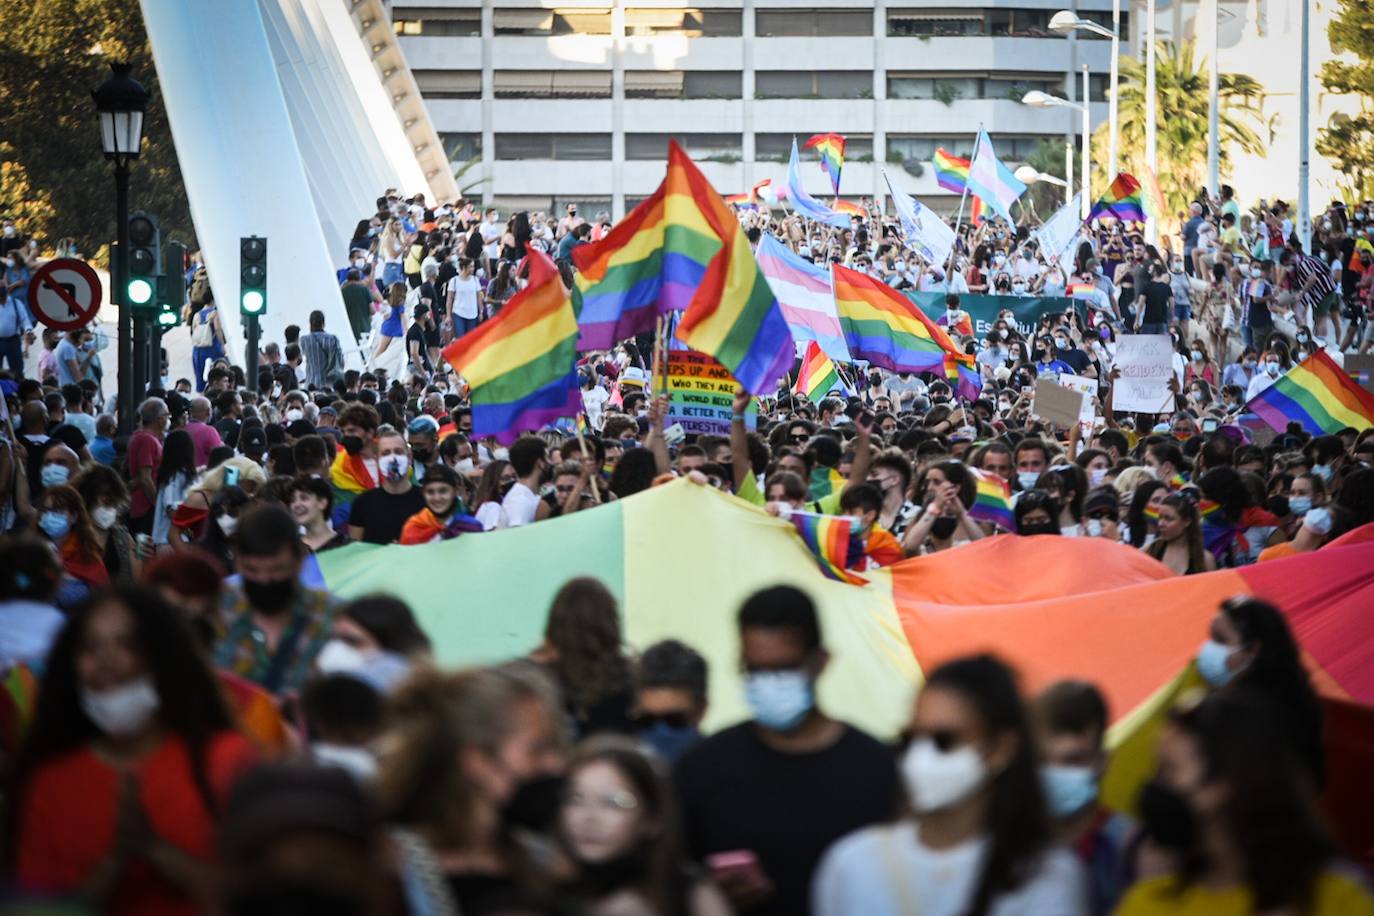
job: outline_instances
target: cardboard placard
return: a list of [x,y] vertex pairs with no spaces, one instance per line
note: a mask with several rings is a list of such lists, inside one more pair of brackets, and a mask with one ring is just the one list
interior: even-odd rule
[[1084,396],[1082,402],[1079,418],[1081,422],[1091,423],[1096,415],[1094,400],[1098,390],[1098,383],[1096,379],[1072,375],[1060,375],[1057,380],[1060,385],[1080,393]]
[[1047,379],[1037,379],[1031,409],[1033,415],[1057,427],[1066,428],[1080,422],[1084,397],[1081,392]]
[[1113,394],[1113,410],[1155,414],[1171,411],[1174,404],[1174,395],[1169,389],[1169,380],[1174,377],[1172,341],[1169,335],[1145,335],[1123,334],[1118,339],[1115,365],[1120,371],[1120,376],[1115,383]]
[[[733,399],[737,384],[730,372],[714,358],[700,352],[684,349],[669,351],[668,368],[668,390],[670,401],[667,424],[679,425],[684,434],[707,434],[728,435],[733,414]],[[757,406],[752,402],[746,414],[746,428],[753,429],[757,422]]]

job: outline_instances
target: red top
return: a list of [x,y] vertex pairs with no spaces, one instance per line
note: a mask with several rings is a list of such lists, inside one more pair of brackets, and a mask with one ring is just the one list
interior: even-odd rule
[[[61,894],[74,891],[111,855],[115,846],[121,775],[87,747],[50,760],[36,772],[23,795],[16,877],[23,888]],[[193,859],[212,861],[215,823],[193,778],[188,746],[179,736],[169,735],[135,767],[143,809],[153,833]],[[132,859],[115,882],[100,911],[111,914],[147,914],[151,916],[190,916],[199,912],[191,899],[148,863]],[[223,732],[207,743],[204,765],[208,785],[222,807],[235,780],[257,757],[249,741],[235,732]]]
[[145,429],[139,429],[132,434],[128,443],[127,458],[129,477],[132,482],[129,515],[136,518],[146,515],[152,508],[152,502],[136,483],[140,470],[145,467],[152,468],[155,483],[156,471],[161,461],[163,446],[161,438]]
[[208,464],[210,452],[223,444],[220,434],[213,426],[199,421],[189,421],[184,428],[193,440],[195,452],[195,463],[197,467],[204,467]]

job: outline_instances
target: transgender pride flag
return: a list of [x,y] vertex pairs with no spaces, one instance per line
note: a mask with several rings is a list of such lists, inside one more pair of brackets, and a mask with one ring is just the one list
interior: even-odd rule
[[762,237],[755,254],[756,260],[779,304],[794,339],[800,346],[813,339],[834,362],[841,363],[851,362],[851,356],[836,311],[829,272],[800,257],[766,232]]

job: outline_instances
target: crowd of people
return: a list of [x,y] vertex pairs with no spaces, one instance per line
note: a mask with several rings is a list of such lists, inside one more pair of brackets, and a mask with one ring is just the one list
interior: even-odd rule
[[[94,912],[763,914],[1374,913],[1374,900],[1334,847],[1315,809],[1324,774],[1319,706],[1281,611],[1255,598],[1227,601],[1198,642],[1207,697],[1172,713],[1158,740],[1159,769],[1130,818],[1100,803],[1109,710],[1097,685],[1067,680],[1027,697],[1004,660],[965,657],[928,672],[902,736],[890,743],[827,715],[815,696],[829,656],[815,606],[790,585],[763,590],[735,609],[750,720],[704,736],[708,673],[702,654],[677,640],[629,650],[614,596],[594,578],[569,581],[549,606],[544,641],[523,658],[454,674],[432,664],[430,638],[403,599],[376,594],[344,602],[329,592],[314,556],[347,544],[426,544],[586,511],[682,476],[782,515],[799,510],[854,518],[867,569],[997,536],[1098,537],[1145,552],[1181,576],[1297,555],[1374,521],[1374,431],[1311,436],[1293,427],[1264,442],[1236,420],[1247,401],[1307,353],[1366,348],[1374,208],[1332,207],[1304,247],[1280,202],[1241,216],[1227,188],[1155,247],[1133,226],[1096,226],[1067,264],[1043,259],[1028,228],[991,220],[966,228],[951,276],[903,248],[899,225],[876,214],[842,230],[747,210],[739,216],[752,240],[768,230],[804,257],[869,271],[897,287],[946,293],[945,324],[982,373],[982,395],[967,401],[946,378],[843,366],[847,390],[814,402],[781,386],[746,427],[751,398],[738,394],[728,432],[674,437],[646,338],[578,358],[587,424],[531,430],[508,446],[475,431],[466,383],[443,364],[442,347],[497,314],[522,285],[516,265],[531,248],[550,252],[571,283],[574,248],[605,236],[610,218],[514,214],[386,194],[358,228],[339,281],[350,324],[343,344],[318,312],[263,350],[257,379],[231,363],[203,268],[190,272],[192,365],[168,367],[121,436],[104,395],[93,328],[67,332],[35,375],[25,373],[21,338],[34,327],[12,288],[0,311],[0,345],[22,350],[0,378],[9,415],[0,449],[0,733],[4,879],[16,894],[65,900]],[[1135,331],[1173,335],[1175,403],[1158,416],[1113,410],[1116,340]],[[1097,380],[1096,421],[1058,429],[1032,413],[1035,379],[1072,374]],[[983,335],[971,332],[959,297],[984,292],[1077,298],[1028,329],[1004,308]],[[1013,505],[1009,531],[971,516],[980,474],[1005,481]]]

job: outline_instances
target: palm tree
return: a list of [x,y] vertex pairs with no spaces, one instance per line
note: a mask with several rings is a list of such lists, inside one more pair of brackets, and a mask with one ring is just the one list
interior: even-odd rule
[[[1208,130],[1208,77],[1205,58],[1197,58],[1192,40],[1179,44],[1162,40],[1156,47],[1157,176],[1168,212],[1166,219],[1185,209],[1206,181]],[[1247,75],[1220,73],[1219,78],[1220,172],[1228,175],[1231,149],[1251,154],[1263,154],[1267,144],[1255,128],[1264,128],[1264,90],[1260,83]],[[1145,170],[1145,62],[1122,58],[1119,93],[1119,170],[1142,176]],[[1110,126],[1104,122],[1094,134],[1095,187],[1101,188],[1115,176],[1106,176]]]
[[480,178],[464,183],[464,177],[477,166],[481,163],[481,154],[479,153],[454,168],[454,180],[459,184],[459,192],[461,197],[466,198],[473,197],[480,186],[488,182],[490,178]]

